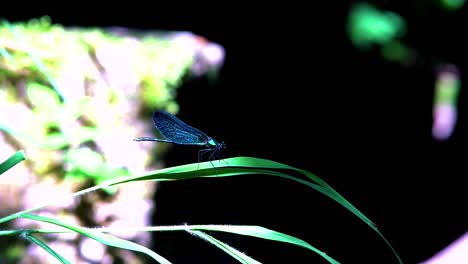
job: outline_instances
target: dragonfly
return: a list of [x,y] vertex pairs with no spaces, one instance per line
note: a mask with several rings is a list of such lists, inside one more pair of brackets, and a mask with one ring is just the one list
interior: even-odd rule
[[156,128],[164,138],[146,137],[139,137],[134,139],[134,141],[154,141],[184,145],[199,146],[203,148],[198,153],[198,162],[200,162],[202,155],[209,152],[212,152],[208,159],[214,168],[212,161],[215,154],[220,154],[222,149],[226,148],[226,144],[211,137],[199,130],[185,123],[170,113],[163,110],[156,110],[153,115],[153,121]]

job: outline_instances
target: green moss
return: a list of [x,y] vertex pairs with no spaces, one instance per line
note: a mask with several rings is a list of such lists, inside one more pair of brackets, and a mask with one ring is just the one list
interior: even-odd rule
[[[26,77],[29,80],[47,84],[56,89],[59,94],[64,88],[56,86],[53,82],[61,76],[63,68],[68,63],[79,59],[100,47],[124,44],[127,39],[118,36],[99,28],[80,28],[68,29],[52,23],[50,17],[44,17],[39,19],[33,19],[27,22],[19,23],[13,23],[3,22],[0,28],[0,81]],[[164,39],[149,35],[139,39],[138,46],[135,51],[135,63],[133,69],[136,76],[142,83],[140,94],[142,101],[150,108],[159,107],[174,103],[174,91],[181,83],[181,79],[186,73],[192,63],[192,52],[168,39]]]
[[[61,155],[85,142],[91,142],[110,125],[102,120],[120,120],[120,105],[131,105],[134,119],[136,114],[162,108],[177,112],[176,91],[192,65],[193,51],[167,38],[152,34],[141,34],[132,38],[122,37],[104,28],[67,28],[53,22],[48,16],[24,22],[12,23],[5,21],[0,22],[0,102],[6,109],[14,109],[16,105],[24,103],[24,109],[29,109],[27,113],[21,113],[25,122],[16,122],[12,116],[0,114],[0,129],[10,134],[24,146],[31,145],[50,152],[61,151]],[[51,164],[57,161],[48,160],[52,155],[42,155],[42,164]],[[42,166],[35,166],[37,174],[42,174],[48,170]],[[125,77],[134,81],[127,85]],[[98,179],[98,175],[93,174],[91,178]],[[135,136],[128,134],[128,140]]]

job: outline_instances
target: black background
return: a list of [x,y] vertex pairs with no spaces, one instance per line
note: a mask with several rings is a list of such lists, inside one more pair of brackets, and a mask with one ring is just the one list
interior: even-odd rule
[[[53,21],[67,25],[94,26],[124,26],[140,28],[191,31],[223,45],[226,50],[226,61],[218,82],[213,85],[203,78],[186,83],[179,91],[180,118],[228,144],[225,157],[250,156],[269,159],[311,171],[329,183],[374,222],[399,253],[405,263],[417,263],[427,259],[467,231],[466,200],[466,142],[465,91],[461,91],[459,120],[452,138],[445,142],[436,142],[431,136],[433,93],[436,63],[453,62],[460,67],[463,81],[467,42],[463,36],[467,20],[463,10],[451,13],[439,8],[434,1],[374,1],[379,7],[399,13],[407,20],[408,30],[404,40],[423,56],[415,65],[408,67],[382,60],[378,52],[359,52],[351,44],[345,32],[346,18],[351,3],[339,1],[321,2],[309,5],[272,4],[256,7],[223,5],[184,7],[184,11],[168,7],[126,4],[117,13],[114,5],[105,12],[51,10],[5,17],[13,20],[28,19],[32,16],[50,15]],[[162,184],[156,196],[155,224],[225,224],[258,225],[301,238],[342,263],[397,263],[391,251],[377,234],[345,209],[310,189],[289,181],[263,176],[247,176],[228,179],[207,179]],[[182,232],[176,233],[155,234],[155,250],[175,263],[237,263],[207,243]],[[225,241],[263,263],[327,263],[313,252],[292,245],[233,235],[213,233],[217,238]],[[196,162],[197,150],[176,146],[168,153],[168,166]]]

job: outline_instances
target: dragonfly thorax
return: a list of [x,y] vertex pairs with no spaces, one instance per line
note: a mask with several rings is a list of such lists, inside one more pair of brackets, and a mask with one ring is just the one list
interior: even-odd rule
[[225,146],[224,142],[219,142],[214,139],[210,137],[207,143],[210,147],[214,147],[220,149],[225,148]]
[[206,143],[209,145],[214,147],[218,144],[217,143],[213,138],[209,138],[208,142]]

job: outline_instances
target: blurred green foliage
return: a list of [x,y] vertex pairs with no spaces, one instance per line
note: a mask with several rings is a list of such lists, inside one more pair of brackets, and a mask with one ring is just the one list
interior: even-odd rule
[[448,10],[456,10],[460,9],[464,6],[465,2],[465,0],[440,0],[440,5],[441,3],[442,7]]
[[348,32],[351,40],[354,45],[359,48],[365,49],[369,48],[372,44],[377,44],[382,45],[404,35],[406,30],[404,21],[398,14],[387,11],[381,11],[369,4],[362,2],[354,5],[350,12],[348,19]]
[[[110,128],[110,122],[123,119],[119,110],[125,104],[135,108],[128,113],[127,119],[136,118],[137,114],[164,108],[175,113],[179,109],[175,98],[176,92],[193,61],[193,51],[169,38],[146,35],[129,39],[100,28],[68,28],[52,23],[48,16],[23,22],[13,23],[2,21],[0,28],[0,107],[0,129],[12,136],[24,149],[28,146],[41,149],[43,155],[34,161],[43,164],[35,166],[35,172],[39,175],[48,171],[54,162],[52,152],[58,153],[61,158],[58,162],[70,165],[64,178],[83,179],[91,179],[98,183],[102,180],[127,174],[123,168],[107,165],[105,154],[88,145]],[[114,76],[120,77],[127,74],[137,80],[133,88],[108,79],[114,67],[122,67],[130,72],[117,72]],[[86,84],[96,90],[88,93]],[[71,75],[69,83],[63,75]],[[18,111],[16,117],[11,115],[11,111]],[[135,62],[129,66],[125,59]],[[102,119],[111,120],[102,125]],[[130,142],[135,135],[128,134]],[[133,44],[128,49],[124,47],[129,43]],[[124,55],[118,51],[130,52]]]
[[398,14],[394,12],[384,10],[380,10],[371,4],[364,2],[358,2],[353,5],[349,11],[347,23],[347,32],[352,44],[358,49],[364,51],[369,51],[375,49],[380,49],[380,54],[385,60],[399,63],[407,65],[413,63],[418,56],[417,52],[405,44],[403,40],[407,30],[407,26],[405,20]]

